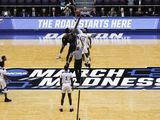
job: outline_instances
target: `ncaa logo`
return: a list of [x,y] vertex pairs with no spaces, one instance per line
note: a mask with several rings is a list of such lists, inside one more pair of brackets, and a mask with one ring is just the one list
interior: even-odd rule
[[24,76],[28,74],[28,71],[23,69],[8,69],[7,72],[7,76],[14,77]]

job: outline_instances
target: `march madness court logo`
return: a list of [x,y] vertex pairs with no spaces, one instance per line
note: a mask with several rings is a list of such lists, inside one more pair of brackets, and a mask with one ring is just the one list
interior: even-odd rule
[[[74,82],[74,86],[75,88],[84,89],[160,89],[160,67],[150,67],[146,68],[94,68],[89,70],[87,69],[82,69],[82,86],[79,86],[79,83],[76,82],[75,73],[73,69],[71,69],[71,72],[73,72]],[[7,86],[11,89],[59,89],[60,87],[60,80],[59,76],[63,71],[63,69],[57,68],[34,68],[9,68],[11,69],[7,69],[7,76],[9,77],[10,81],[9,85]]]

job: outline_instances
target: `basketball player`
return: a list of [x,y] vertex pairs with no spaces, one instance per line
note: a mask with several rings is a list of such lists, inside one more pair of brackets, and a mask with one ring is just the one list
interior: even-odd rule
[[91,37],[90,36],[86,34],[88,30],[86,27],[84,30],[83,28],[83,32],[81,29],[77,29],[79,33],[78,36],[78,37],[80,41],[79,43],[78,41],[79,46],[82,46],[79,44],[83,43],[84,47],[83,45],[83,50],[82,55],[83,53],[83,59],[85,62],[85,66],[89,67],[90,69],[90,59],[91,61],[90,56],[91,41]]
[[81,85],[82,84],[81,81],[81,75],[82,61],[82,54],[84,45],[82,41],[82,47],[76,46],[76,50],[72,53],[70,58],[68,62],[68,64],[70,64],[72,56],[74,56],[74,68],[76,75],[77,82]]
[[5,61],[7,60],[6,56],[2,56],[1,58],[0,65],[0,85],[2,92],[3,93],[5,98],[4,101],[5,102],[12,102],[10,101],[12,100],[8,99],[7,94],[8,91],[6,81],[7,80],[9,79],[6,77],[6,70],[4,69]]
[[71,93],[73,88],[73,79],[72,74],[69,70],[67,65],[64,66],[64,71],[60,76],[60,84],[62,92],[61,105],[59,110],[61,111],[59,112],[63,112],[63,108],[64,100],[66,92],[68,93],[69,102],[70,106],[70,112],[73,112],[72,101]]
[[60,59],[61,57],[61,55],[64,49],[68,42],[69,37],[69,33],[72,31],[68,28],[65,29],[65,34],[62,39],[62,46],[60,50],[60,54],[59,52],[57,57],[56,58],[56,59]]
[[69,47],[66,59],[66,63],[69,59],[71,54],[76,48],[77,43],[76,40],[76,33],[72,32],[73,33],[69,33],[68,44],[69,42]]
[[72,59],[71,53],[74,51],[75,51],[77,44],[77,37],[76,30],[77,32],[77,27],[81,18],[81,15],[78,19],[78,20],[74,28],[70,34],[69,32],[69,36],[68,40],[69,46],[68,53],[66,59],[66,64],[69,60],[70,57]]

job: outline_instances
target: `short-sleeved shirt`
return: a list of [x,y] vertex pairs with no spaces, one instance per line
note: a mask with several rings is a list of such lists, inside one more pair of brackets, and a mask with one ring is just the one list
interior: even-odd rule
[[62,72],[62,74],[60,76],[60,77],[62,80],[62,84],[67,84],[67,83],[71,84],[72,74],[72,73],[68,71],[66,71]]
[[83,33],[81,34],[79,34],[78,37],[80,40],[81,41],[83,42],[84,47],[89,48],[90,44],[89,37],[87,34]]
[[75,50],[72,54],[74,56],[75,60],[79,60],[82,59],[82,48],[79,48],[79,50]]
[[4,80],[4,74],[5,76],[7,72],[6,69],[0,67],[0,80]]

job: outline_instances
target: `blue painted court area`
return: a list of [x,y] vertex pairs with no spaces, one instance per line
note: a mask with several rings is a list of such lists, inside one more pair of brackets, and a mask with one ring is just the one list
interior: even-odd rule
[[[77,84],[75,73],[73,69],[71,69],[71,72],[73,72],[74,88],[77,89],[85,89],[92,90],[97,89],[102,90],[117,89],[115,90],[138,89],[142,89],[140,90],[148,89],[152,89],[157,90],[155,89],[160,89],[160,67],[148,67],[146,68],[93,68],[89,70],[87,69],[82,69],[82,76],[81,81],[82,85],[80,86],[78,82]],[[48,68],[50,69],[44,68],[31,68],[33,69],[27,68],[9,68],[11,69],[7,69],[7,74],[10,80],[11,80],[8,86],[9,89],[43,89],[41,90],[50,89],[60,89],[60,80],[59,76],[63,71],[63,69],[59,68]]]

